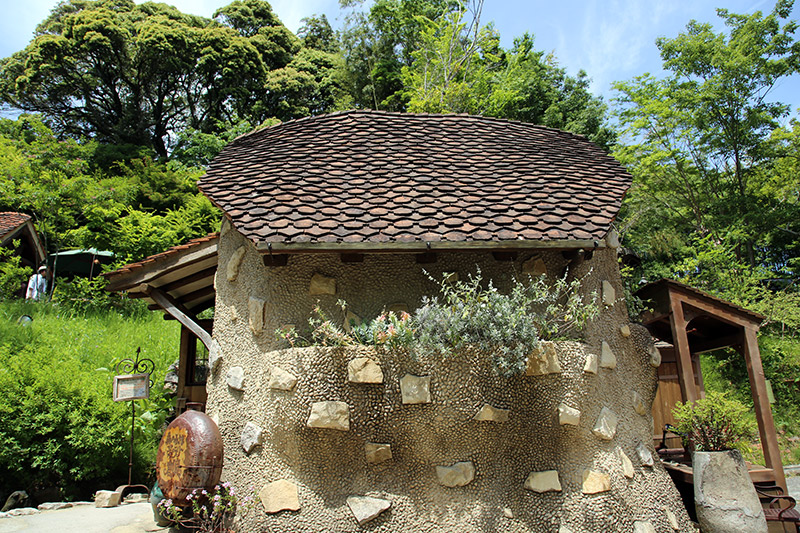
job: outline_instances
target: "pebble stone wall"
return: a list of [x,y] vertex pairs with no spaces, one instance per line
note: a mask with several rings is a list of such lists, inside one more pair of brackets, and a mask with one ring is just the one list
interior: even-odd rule
[[463,279],[478,269],[501,289],[508,287],[514,274],[525,271],[561,275],[568,263],[560,252],[522,253],[514,261],[498,261],[489,253],[439,253],[436,263],[417,264],[413,255],[365,255],[362,263],[343,263],[336,254],[291,255],[286,266],[266,267],[253,245],[225,223],[220,240],[212,375],[209,380],[207,412],[220,426],[225,446],[224,480],[259,493],[259,505],[239,518],[241,530],[295,532],[408,531],[443,532],[668,532],[693,530],[677,493],[653,451],[650,409],[655,393],[658,358],[646,329],[627,320],[614,248],[602,248],[572,270],[584,277],[585,298],[597,297],[601,310],[579,342],[544,343],[530,356],[526,373],[508,378],[498,376],[485,354],[468,352],[444,359],[364,347],[281,349],[273,331],[286,324],[304,325],[316,301],[334,317],[338,298],[347,300],[350,315],[370,319],[386,308],[415,310],[424,294],[436,294],[437,284],[427,278],[452,273]]

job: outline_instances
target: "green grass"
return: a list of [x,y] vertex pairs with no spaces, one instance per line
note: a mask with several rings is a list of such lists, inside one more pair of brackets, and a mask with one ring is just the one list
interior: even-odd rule
[[[162,385],[167,367],[178,358],[179,326],[175,321],[165,321],[160,313],[141,311],[126,315],[113,311],[75,312],[57,304],[10,301],[0,303],[0,419],[0,497],[14,490],[25,490],[31,494],[55,488],[66,498],[86,498],[100,488],[113,488],[127,481],[128,443],[130,432],[130,404],[112,402],[112,386],[115,365],[122,359],[135,357],[137,348],[141,346],[141,357],[152,359],[155,364],[151,400],[137,400],[135,482],[148,481],[169,399],[163,396]],[[25,326],[18,321],[24,314],[33,320]]]

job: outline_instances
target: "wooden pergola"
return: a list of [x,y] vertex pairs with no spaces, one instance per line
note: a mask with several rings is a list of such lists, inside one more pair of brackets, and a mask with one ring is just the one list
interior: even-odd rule
[[664,279],[644,286],[635,294],[650,303],[653,309],[642,314],[642,322],[656,339],[673,345],[682,402],[695,402],[702,393],[702,376],[696,375],[693,361],[697,354],[731,346],[738,351],[745,359],[766,467],[774,477],[774,482],[786,490],[786,483],[757,340],[757,333],[764,317],[687,285],[671,280]]

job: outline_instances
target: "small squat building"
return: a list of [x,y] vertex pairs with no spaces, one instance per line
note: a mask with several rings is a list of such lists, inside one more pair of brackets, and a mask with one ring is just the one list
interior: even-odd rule
[[[529,124],[461,115],[422,115],[354,111],[287,122],[240,137],[222,151],[199,183],[201,190],[225,213],[217,248],[215,319],[210,343],[207,413],[219,424],[225,447],[223,478],[241,489],[256,488],[262,504],[240,517],[242,530],[296,532],[336,531],[515,532],[667,532],[692,530],[678,495],[653,448],[651,406],[656,391],[659,356],[646,329],[630,323],[622,295],[613,222],[631,178],[615,160],[581,136]],[[315,305],[339,323],[373,319],[383,311],[414,311],[426,296],[437,296],[442,277],[466,279],[478,272],[502,291],[528,276],[582,278],[583,298],[595,301],[601,311],[578,339],[543,344],[529,356],[527,371],[507,378],[497,372],[489,354],[469,352],[442,358],[379,348],[285,348],[274,331],[291,324],[302,332]]]

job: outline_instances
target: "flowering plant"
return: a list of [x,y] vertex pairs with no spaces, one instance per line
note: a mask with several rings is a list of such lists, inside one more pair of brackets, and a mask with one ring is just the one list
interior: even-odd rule
[[186,498],[189,506],[179,506],[171,499],[163,499],[158,505],[162,514],[170,520],[184,527],[196,530],[205,533],[232,533],[233,520],[238,509],[246,511],[252,508],[255,503],[254,496],[248,495],[240,498],[235,489],[228,481],[215,486],[211,492],[204,489],[195,489]]

